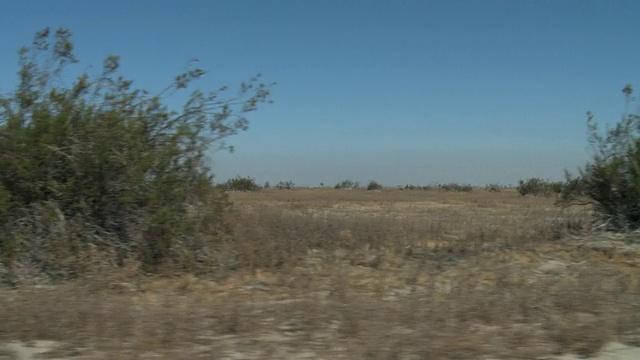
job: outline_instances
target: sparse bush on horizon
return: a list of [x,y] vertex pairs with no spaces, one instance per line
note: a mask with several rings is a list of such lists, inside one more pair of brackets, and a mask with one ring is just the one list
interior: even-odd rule
[[485,190],[489,192],[499,192],[507,187],[504,186],[499,184],[491,183],[493,184],[486,184],[485,186]]
[[460,184],[453,182],[450,183],[442,184],[437,183],[432,185],[417,185],[409,184],[399,188],[406,190],[435,190],[435,189],[444,191],[459,192],[469,192],[473,190],[473,186],[469,184]]
[[354,181],[350,180],[346,179],[348,180],[344,180],[335,185],[334,189],[356,189],[360,187],[360,183],[358,181]]
[[561,181],[551,181],[545,180],[538,178],[532,178],[525,180],[520,180],[517,189],[520,195],[525,196],[545,196],[558,195],[562,193],[564,189],[565,183]]
[[242,177],[238,175],[234,178],[230,179],[224,184],[224,188],[229,190],[242,191],[252,191],[259,190],[260,188],[255,179],[250,177]]
[[276,188],[281,190],[285,189],[290,190],[288,189],[293,189],[295,186],[294,182],[289,180],[290,181],[280,181],[276,186]]
[[455,183],[451,182],[453,183],[442,184],[438,184],[438,188],[441,190],[447,191],[464,192],[469,192],[473,190],[473,187],[469,184],[461,184]]
[[401,189],[408,190],[433,190],[434,188],[434,186],[430,185],[423,185],[425,186],[418,185],[408,184],[403,187],[401,187]]
[[368,184],[367,186],[367,190],[371,191],[372,190],[379,190],[383,188],[383,185],[373,180],[371,180]]

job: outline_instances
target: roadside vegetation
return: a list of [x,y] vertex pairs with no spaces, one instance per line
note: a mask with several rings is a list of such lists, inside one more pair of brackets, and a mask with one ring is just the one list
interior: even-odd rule
[[[119,58],[109,55],[98,74],[81,74],[67,84],[65,70],[77,63],[69,30],[37,32],[32,45],[19,51],[19,82],[14,91],[0,98],[0,358],[5,355],[2,342],[46,340],[57,341],[48,356],[98,358],[107,353],[121,359],[154,358],[325,358],[380,359],[547,358],[566,353],[593,356],[609,342],[640,345],[640,245],[635,232],[640,226],[640,115],[627,113],[615,127],[600,132],[592,113],[588,117],[589,140],[594,150],[593,159],[575,174],[567,173],[565,181],[556,182],[535,178],[520,181],[516,188],[492,184],[482,187],[452,183],[387,188],[373,179],[364,185],[349,179],[317,189],[297,188],[291,180],[259,186],[254,178],[239,176],[217,184],[204,156],[214,149],[231,149],[225,140],[249,128],[246,116],[270,100],[270,86],[253,77],[230,96],[226,86],[209,92],[194,90],[179,112],[166,107],[166,98],[190,87],[206,73],[195,67],[174,78],[166,88],[153,96],[119,74]],[[622,90],[630,105],[633,91],[630,84]]]
[[[119,57],[106,57],[101,71],[95,74],[83,73],[70,82],[65,75],[77,63],[70,31],[45,29],[35,35],[33,43],[19,51],[19,81],[14,91],[0,97],[0,255],[7,269],[22,264],[34,266],[55,278],[68,278],[86,271],[94,264],[105,261],[121,264],[129,260],[141,261],[146,271],[155,271],[161,267],[184,269],[206,265],[208,249],[214,240],[225,233],[224,216],[227,200],[225,193],[215,189],[205,154],[213,148],[231,149],[224,140],[248,128],[247,115],[269,100],[269,87],[256,77],[240,85],[236,96],[227,97],[227,86],[207,92],[194,90],[179,112],[164,105],[168,96],[187,89],[206,74],[196,66],[175,77],[165,89],[153,95],[119,74]],[[230,185],[241,185],[242,179],[234,179]]]

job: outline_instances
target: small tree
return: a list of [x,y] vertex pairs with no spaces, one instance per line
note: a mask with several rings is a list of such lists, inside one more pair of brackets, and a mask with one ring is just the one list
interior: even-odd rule
[[588,141],[594,151],[592,159],[579,172],[579,177],[573,177],[567,173],[567,181],[570,186],[563,196],[565,200],[587,199],[589,203],[593,204],[595,212],[598,218],[606,223],[609,230],[620,231],[637,230],[640,226],[640,113],[629,113],[629,108],[634,101],[632,97],[633,89],[629,83],[622,90],[626,99],[626,110],[621,120],[612,128],[608,127],[601,133],[592,113],[588,112],[587,121],[589,133]]
[[257,183],[255,179],[250,177],[246,177],[236,176],[236,177],[228,180],[225,184],[225,188],[229,190],[244,191],[254,191],[259,189],[261,187]]
[[367,188],[367,190],[379,190],[383,188],[383,186],[379,183],[373,180],[372,180],[368,183]]
[[211,92],[193,91],[180,111],[172,111],[163,103],[169,95],[187,88],[196,80],[205,75],[205,71],[194,67],[175,77],[168,87],[156,95],[133,87],[133,82],[118,74],[119,58],[113,55],[106,58],[101,72],[93,76],[81,74],[68,86],[64,86],[63,70],[78,62],[73,53],[70,30],[62,29],[52,32],[48,28],[37,33],[31,46],[19,51],[19,81],[14,92],[0,97],[0,251],[5,261],[14,261],[22,253],[29,252],[25,259],[49,268],[59,264],[69,264],[90,244],[118,253],[120,257],[136,256],[150,267],[171,261],[181,265],[195,258],[204,245],[202,233],[215,234],[222,229],[222,211],[226,203],[224,193],[215,190],[205,156],[209,148],[231,149],[224,140],[248,128],[247,114],[269,99],[269,86],[259,82],[258,76],[241,85],[237,96],[223,98],[228,88],[222,87]]

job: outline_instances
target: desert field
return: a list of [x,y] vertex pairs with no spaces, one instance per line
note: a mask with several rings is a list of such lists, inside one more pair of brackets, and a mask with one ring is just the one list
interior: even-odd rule
[[84,276],[71,282],[0,289],[0,359],[50,358],[55,359],[562,359],[599,355],[604,359],[619,359],[640,343],[640,247],[635,234],[621,235],[604,233],[593,223],[588,206],[557,206],[553,197],[521,197],[514,189],[491,192],[480,189],[462,193],[433,190],[266,189],[254,192],[231,192],[232,207],[228,215],[229,234],[212,251],[219,260],[204,274],[143,275],[135,262]]

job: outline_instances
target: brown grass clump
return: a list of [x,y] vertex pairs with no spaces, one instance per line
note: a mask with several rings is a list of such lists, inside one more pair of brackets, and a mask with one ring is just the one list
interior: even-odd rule
[[58,286],[0,290],[0,337],[2,341],[52,340],[61,341],[52,355],[83,358],[160,358],[331,359],[452,359],[483,358],[527,359],[571,352],[590,356],[611,340],[640,345],[640,262],[638,246],[624,239],[590,231],[588,208],[556,208],[552,199],[520,197],[515,191],[454,193],[437,191],[361,190],[305,189],[286,191],[272,190],[231,194],[234,206],[228,220],[233,234],[218,241],[210,273],[155,277],[142,276],[133,263],[119,273],[104,274]]

